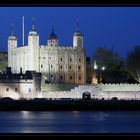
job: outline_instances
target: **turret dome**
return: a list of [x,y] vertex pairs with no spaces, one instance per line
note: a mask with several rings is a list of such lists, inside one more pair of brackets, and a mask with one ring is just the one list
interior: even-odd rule
[[12,31],[9,37],[8,36],[8,40],[17,40],[16,36],[14,35],[13,24],[12,25]]
[[33,17],[32,29],[29,33],[29,36],[36,35],[38,35],[37,31],[35,30],[34,19]]
[[50,40],[54,39],[58,39],[57,35],[54,33],[54,26],[52,26],[52,31],[49,37]]

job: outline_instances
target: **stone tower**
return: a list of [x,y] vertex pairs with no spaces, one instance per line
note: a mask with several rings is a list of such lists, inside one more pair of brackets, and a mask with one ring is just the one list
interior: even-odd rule
[[54,33],[54,26],[52,26],[52,31],[49,37],[48,44],[48,46],[57,47],[58,47],[59,43],[57,35]]
[[9,37],[8,38],[8,67],[12,67],[12,62],[13,64],[12,60],[11,56],[13,55],[10,53],[12,53],[12,49],[15,48],[17,48],[17,39],[15,35],[14,36],[13,25],[12,23],[12,31]]
[[28,37],[28,46],[30,49],[29,59],[30,63],[29,62],[30,67],[29,65],[29,70],[33,70],[31,71],[36,70],[38,73],[39,71],[39,36],[36,30],[35,31],[34,19],[33,17],[32,30],[29,32]]
[[73,47],[75,48],[79,47],[83,48],[83,34],[80,32],[79,27],[79,23],[77,20],[77,28],[75,34],[74,32],[73,41]]

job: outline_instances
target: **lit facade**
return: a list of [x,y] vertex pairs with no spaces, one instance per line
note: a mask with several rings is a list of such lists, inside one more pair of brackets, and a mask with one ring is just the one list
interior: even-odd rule
[[19,47],[18,46],[17,38],[15,36],[12,29],[12,32],[8,39],[8,67],[11,67],[12,72],[15,73],[19,73],[21,68],[23,73],[25,73],[28,69],[28,71],[32,71],[41,72],[44,76],[45,80],[51,83],[65,83],[80,84],[84,84],[86,81],[86,59],[85,50],[83,46],[83,36],[78,27],[77,26],[77,31],[74,33],[73,38],[73,46],[71,47],[63,46],[59,45],[59,41],[58,38],[54,32],[54,30],[52,27],[52,32],[48,40],[47,45],[40,45],[39,40],[39,35],[35,29],[34,23],[32,26],[32,30],[29,32],[28,37],[28,45]]
[[41,73],[37,73],[33,71],[26,71],[26,72],[24,75],[21,71],[19,74],[14,74],[11,72],[11,68],[7,68],[5,73],[0,73],[0,98],[6,97],[10,97],[14,99],[25,98],[32,98],[36,97],[37,98],[41,96]]

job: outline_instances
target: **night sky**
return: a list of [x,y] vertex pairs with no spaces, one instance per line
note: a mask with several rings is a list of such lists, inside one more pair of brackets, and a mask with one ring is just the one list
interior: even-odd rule
[[86,49],[87,56],[92,56],[93,53],[96,47],[103,47],[110,48],[117,52],[124,58],[129,51],[136,45],[140,45],[140,7],[0,7],[0,50],[7,50],[7,39],[11,31],[11,23],[15,24],[14,25],[14,32],[18,39],[18,46],[21,46],[22,42],[22,16],[24,16],[25,22],[25,45],[27,45],[27,35],[31,29],[32,21],[32,17],[35,17],[35,25],[36,29],[40,36],[40,45],[44,45],[48,43],[47,42],[49,35],[51,31],[51,26],[54,25],[55,31],[59,39],[60,45],[68,46],[72,46],[72,42],[73,34],[76,29],[76,22],[79,18],[80,28],[81,31],[84,35],[84,45]]

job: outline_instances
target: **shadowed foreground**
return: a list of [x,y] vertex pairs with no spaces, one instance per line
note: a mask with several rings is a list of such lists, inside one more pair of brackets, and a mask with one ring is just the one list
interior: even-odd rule
[[33,100],[0,100],[0,110],[11,110],[15,111],[19,110],[34,111],[51,110],[140,110],[140,100],[96,100],[94,99],[86,100],[80,99],[82,100],[63,99],[59,100],[54,100],[48,99],[50,100],[42,99],[35,99]]

